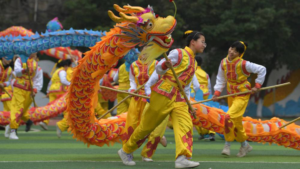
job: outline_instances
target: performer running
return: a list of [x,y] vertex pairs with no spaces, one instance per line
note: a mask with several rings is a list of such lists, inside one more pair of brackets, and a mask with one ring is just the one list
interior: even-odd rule
[[38,90],[37,91],[37,87],[39,84],[37,76],[38,72],[38,65],[35,59],[36,59],[37,55],[36,53],[32,53],[29,57],[26,63],[22,63],[21,58],[17,58],[14,64],[14,71],[16,75],[16,79],[13,85],[14,86],[13,91],[13,95],[11,108],[10,121],[10,125],[11,131],[9,137],[9,139],[19,139],[16,133],[21,119],[25,122],[26,122],[26,127],[25,131],[27,132],[31,129],[30,128],[33,123],[30,119],[29,115],[27,111],[33,100],[32,99],[36,94]]
[[[262,85],[265,79],[266,71],[265,67],[242,59],[247,48],[247,43],[240,41],[236,41],[229,48],[227,57],[222,60],[218,70],[218,73],[216,83],[214,87],[215,92],[212,99],[216,102],[227,82],[227,93],[232,94],[245,91],[252,90],[252,94],[253,93],[257,92]],[[244,129],[242,122],[243,114],[244,114],[249,100],[250,94],[245,94],[232,97],[228,97],[228,103],[229,109],[225,117],[225,130],[224,134],[225,138],[225,145],[222,154],[229,156],[230,154],[230,143],[235,140],[241,143],[241,147],[237,156],[242,157],[252,150],[252,148],[247,141],[247,136]],[[247,79],[250,75],[250,73],[254,73],[258,75],[255,81],[255,85],[251,90],[251,85]]]
[[185,92],[188,96],[192,79],[194,75],[196,67],[195,58],[195,53],[202,53],[206,45],[204,36],[201,32],[193,31],[186,31],[187,38],[187,46],[183,49],[176,49],[171,51],[168,57],[170,60],[163,59],[157,64],[156,69],[157,73],[164,76],[153,86],[150,101],[150,105],[143,117],[139,125],[128,140],[118,152],[119,155],[125,165],[135,165],[135,163],[132,159],[132,154],[143,142],[152,131],[169,115],[170,115],[172,119],[176,145],[175,168],[181,168],[196,167],[200,163],[187,160],[192,157],[192,148],[193,140],[192,136],[193,132],[193,126],[191,117],[189,113],[189,109],[184,98],[180,92],[172,72],[169,68],[171,63],[174,67],[175,72],[184,88]]
[[[54,66],[51,73],[52,78],[51,79],[48,85],[47,94],[47,95],[49,98],[49,102],[51,102],[57,99],[63,95],[67,90],[67,86],[71,83],[69,81],[71,78],[72,72],[72,68],[70,68],[72,61],[71,59],[68,59],[64,60],[59,60]],[[39,124],[44,130],[48,130],[48,128],[47,126],[49,122],[49,119],[48,119],[41,122]],[[57,68],[59,69],[55,70],[56,68]],[[56,71],[53,73],[54,70]]]

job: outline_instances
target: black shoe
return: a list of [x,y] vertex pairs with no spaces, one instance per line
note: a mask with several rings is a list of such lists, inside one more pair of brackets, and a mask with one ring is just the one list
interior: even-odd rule
[[26,123],[26,125],[25,132],[26,132],[30,131],[31,125],[32,127],[33,122],[29,119]]
[[205,138],[205,136],[204,135],[200,135],[198,139],[199,140],[201,140]]
[[215,134],[211,133],[210,135],[209,133],[209,140],[211,141],[215,141]]

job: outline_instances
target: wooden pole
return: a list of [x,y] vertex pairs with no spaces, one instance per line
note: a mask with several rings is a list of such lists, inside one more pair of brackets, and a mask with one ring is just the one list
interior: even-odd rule
[[76,61],[73,57],[75,55],[72,55],[68,47],[66,47],[66,49],[71,58],[72,61],[74,62],[75,66],[79,66],[78,65]]
[[[99,120],[105,116],[109,113],[113,111],[115,109],[121,104],[129,98],[132,96],[130,95],[126,97],[122,100],[116,105],[105,113],[106,114],[101,115],[98,119]],[[138,88],[137,89],[134,93],[136,93],[141,89],[143,88],[145,84],[142,85]]]
[[[189,108],[192,112],[190,113],[192,114],[194,118],[196,118],[195,113],[195,111],[186,95],[178,78],[172,65],[171,63],[170,68],[176,80],[178,86],[181,93],[184,97],[187,103]],[[167,62],[169,60],[165,52],[163,55]]]
[[143,95],[141,95],[133,93],[120,90],[115,89],[108,87],[104,86],[100,86],[100,90],[101,88],[113,91],[120,93],[122,93],[134,96],[143,98],[148,99],[150,99],[150,97]]
[[299,120],[300,120],[300,117],[297,118],[287,123],[279,128],[280,129],[281,129]]
[[[292,83],[288,82],[286,83],[285,83],[277,85],[270,86],[259,89],[258,91],[260,91],[274,88],[281,87],[291,84]],[[247,94],[252,92],[253,91],[249,90],[248,91],[236,93],[235,94],[231,94],[218,97],[216,98],[221,99],[229,97],[234,96],[235,96],[243,94]],[[212,101],[212,99],[209,99],[200,101],[196,102],[193,102],[192,105],[205,102]]]
[[26,62],[28,76],[31,89],[31,95],[34,105],[34,107],[38,107],[35,101],[35,99],[33,95],[33,86],[31,80],[29,68],[27,63]]

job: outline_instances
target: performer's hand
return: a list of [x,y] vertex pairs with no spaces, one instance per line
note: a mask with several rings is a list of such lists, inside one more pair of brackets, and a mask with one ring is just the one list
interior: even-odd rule
[[170,60],[168,60],[165,62],[165,66],[169,68],[173,67],[172,66],[172,64]]
[[37,89],[35,87],[32,92],[32,95],[34,98],[37,92]]
[[219,100],[217,96],[215,95],[213,95],[212,99],[215,103],[216,102]]
[[49,93],[47,93],[46,98],[49,98]]
[[3,88],[5,87],[5,84],[4,83],[0,83],[0,87]]
[[195,116],[196,113],[196,109],[195,111],[194,107],[192,111],[189,107],[189,113],[193,116]]
[[22,69],[22,74],[28,74],[29,72],[29,70],[27,69]]
[[251,89],[252,93],[253,94],[258,92],[258,88],[254,87]]

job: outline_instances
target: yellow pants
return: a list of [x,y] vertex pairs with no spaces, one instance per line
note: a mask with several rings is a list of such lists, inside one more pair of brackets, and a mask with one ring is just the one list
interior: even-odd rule
[[[56,93],[50,93],[49,96],[49,102],[51,102],[55,100],[63,94],[65,93],[63,92],[58,92]],[[48,125],[49,121],[49,119],[47,119],[43,121],[44,123]]]
[[250,95],[248,95],[244,96],[230,97],[228,99],[228,103],[229,109],[226,115],[225,114],[224,136],[226,141],[230,142],[235,140],[238,142],[244,142],[248,138],[245,132],[245,130],[242,124],[242,119],[248,103]]
[[108,110],[108,101],[105,101],[103,98],[101,93],[99,93],[98,96],[98,101],[101,105],[101,106],[104,110]]
[[27,122],[30,118],[29,113],[28,115],[28,110],[32,102],[31,91],[27,91],[19,88],[18,87],[14,87],[13,94],[14,98],[13,96],[11,105],[10,122],[10,128],[13,129],[18,129],[20,121],[21,118],[24,122]]
[[[99,102],[98,102],[96,107],[95,108],[95,116],[98,118],[103,115],[103,114],[107,112],[107,110],[104,110]],[[106,119],[112,116],[111,115],[110,113],[106,115],[102,118],[105,119]]]
[[[164,134],[169,120],[169,115],[168,115],[159,126],[156,127],[154,131],[152,131],[148,138],[148,140],[141,153],[141,156],[149,158],[153,158],[152,157],[154,154],[160,141]],[[145,110],[144,108],[143,114],[143,116],[145,112],[146,112],[150,105],[149,103],[146,103]]]
[[11,102],[13,101],[5,101],[1,102],[3,103],[3,111],[11,111]]
[[67,119],[68,113],[69,112],[64,111],[63,114],[64,114],[64,118],[58,122],[56,123],[58,127],[61,131],[66,131],[68,128],[69,127]]
[[[140,123],[142,117],[147,110],[149,108],[150,104],[142,101],[142,97],[137,100],[133,98],[130,103],[127,116],[125,128],[126,133],[124,139],[123,144],[125,144],[130,137],[133,132],[137,127]],[[152,158],[153,155],[156,150],[157,146],[160,141],[161,138],[164,134],[166,129],[167,121],[169,116],[149,135],[148,140],[141,153],[142,157]]]
[[[131,98],[129,98],[127,99],[117,107],[117,115],[121,114],[122,113],[127,112],[130,104]],[[126,97],[128,96],[128,94],[120,93],[118,93],[117,96],[117,101],[118,103]]]
[[176,96],[175,94],[171,100],[163,95],[159,94],[154,91],[152,91],[150,99],[150,105],[143,116],[139,125],[133,133],[128,141],[123,146],[123,150],[127,153],[131,153],[138,149],[150,133],[170,115],[172,119],[173,126],[176,145],[176,154],[175,158],[181,155],[185,155],[187,157],[192,157],[192,153],[193,137],[192,139],[193,131],[193,126],[190,114],[189,115],[187,103],[183,102],[175,102]]

